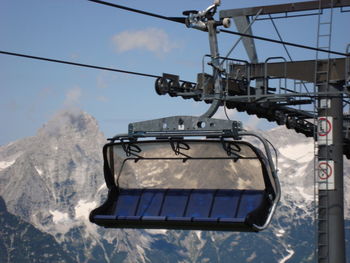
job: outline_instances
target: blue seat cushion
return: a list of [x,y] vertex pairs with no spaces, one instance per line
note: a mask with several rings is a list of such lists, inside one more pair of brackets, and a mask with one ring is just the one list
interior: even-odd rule
[[96,223],[104,224],[119,225],[123,226],[127,222],[128,226],[142,227],[143,224],[156,228],[158,223],[163,228],[171,228],[171,224],[175,224],[181,228],[181,223],[184,226],[194,226],[197,224],[204,224],[208,229],[212,225],[228,224],[230,225],[246,223],[248,215],[255,211],[268,211],[268,209],[261,209],[262,205],[266,203],[266,195],[264,190],[242,190],[220,189],[118,189],[112,203],[114,207],[104,210],[113,212],[104,214],[102,211],[95,215],[93,219]]

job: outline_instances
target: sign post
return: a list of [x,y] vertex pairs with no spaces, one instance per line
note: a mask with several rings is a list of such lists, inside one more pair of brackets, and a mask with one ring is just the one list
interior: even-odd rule
[[333,117],[329,116],[325,116],[321,117],[318,117],[318,144],[321,145],[332,145],[333,143]]
[[320,92],[339,93],[339,95],[320,98],[318,110],[318,130],[317,134],[318,146],[318,164],[317,168],[318,192],[318,263],[345,263],[345,245],[344,220],[343,165],[343,112],[342,95],[338,92],[342,89],[342,84],[336,84],[330,83],[317,86]]
[[335,190],[334,181],[334,161],[319,161],[318,166],[318,177],[319,189],[322,190]]

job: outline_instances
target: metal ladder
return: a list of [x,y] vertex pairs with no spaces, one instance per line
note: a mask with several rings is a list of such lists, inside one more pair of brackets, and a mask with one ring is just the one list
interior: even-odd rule
[[[320,102],[317,98],[317,94],[320,87],[324,90],[329,91],[330,55],[328,52],[325,56],[322,56],[321,52],[317,51],[316,53],[315,66],[315,78],[314,93],[315,97],[314,110],[314,116],[315,130],[314,134],[315,138],[314,143],[314,183],[315,217],[316,236],[317,246],[315,246],[315,258],[318,263],[329,263],[329,251],[328,216],[328,203],[329,199],[328,194],[328,181],[322,183],[326,184],[326,191],[319,191],[320,185],[318,178],[320,170],[319,165],[319,151],[318,144],[316,140],[317,136],[318,117],[318,109]],[[332,26],[333,18],[333,0],[331,0],[331,8],[324,13],[321,7],[321,0],[319,0],[319,8],[317,34],[317,48],[329,51],[331,47]],[[326,105],[327,103],[327,97],[322,97],[326,99]],[[326,109],[326,118],[328,115]]]
[[348,55],[345,60],[345,78],[344,76],[345,82],[345,94],[349,94],[344,97],[347,97],[349,103],[344,103],[344,105],[343,107],[346,114],[350,114],[350,76],[350,43],[349,43],[346,48],[346,54],[348,54]]

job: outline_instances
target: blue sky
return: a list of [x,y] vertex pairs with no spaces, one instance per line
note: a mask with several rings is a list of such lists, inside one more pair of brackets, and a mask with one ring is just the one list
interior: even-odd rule
[[[164,72],[180,75],[181,79],[195,81],[197,73],[201,71],[201,57],[209,52],[207,33],[187,28],[183,25],[92,3],[85,0],[33,0],[29,1],[11,0],[0,0],[0,50],[53,58],[160,75]],[[38,129],[58,111],[66,108],[77,107],[94,116],[98,121],[101,129],[107,137],[127,131],[127,123],[173,115],[199,115],[206,111],[208,105],[188,100],[157,95],[154,90],[154,79],[64,65],[0,55],[0,145],[28,136],[34,135]],[[184,10],[196,9],[203,11],[212,1],[196,0],[163,1],[155,0],[143,1],[109,0],[112,2],[168,16],[180,16]],[[317,16],[300,18],[280,19],[275,21],[284,40],[312,46],[316,46],[316,26]],[[350,41],[349,27],[350,23],[350,13],[341,13],[337,8],[334,12],[334,24],[332,49],[343,52]],[[282,46],[260,41],[256,41],[259,58],[263,62],[268,56],[286,56]],[[263,1],[223,0],[220,9],[238,8],[259,5],[268,5],[294,1]],[[257,21],[253,27],[253,34],[278,39],[270,21]],[[265,121],[230,111],[231,116],[243,121],[246,125],[263,129],[274,126]],[[224,55],[239,37],[220,33],[219,38],[220,53]],[[294,60],[315,59],[315,52],[293,48],[288,48]],[[235,58],[248,59],[240,44],[231,55]],[[236,30],[234,24],[230,30]]]

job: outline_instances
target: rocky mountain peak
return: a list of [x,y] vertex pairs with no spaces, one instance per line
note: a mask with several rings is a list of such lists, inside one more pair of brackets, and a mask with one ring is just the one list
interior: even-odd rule
[[62,225],[69,225],[68,229],[79,222],[78,218],[81,216],[87,220],[89,209],[85,208],[91,206],[95,199],[99,202],[100,197],[96,199],[96,190],[103,184],[102,165],[102,147],[105,142],[104,136],[99,129],[97,122],[92,116],[80,110],[63,110],[58,113],[40,129],[35,136],[21,140],[0,148],[0,186],[0,195],[4,197],[9,211],[39,227],[42,231],[54,233],[62,232]]
[[38,132],[38,136],[58,136],[67,134],[72,133],[78,133],[82,135],[89,133],[98,133],[99,129],[98,124],[95,118],[83,111],[79,109],[68,108],[70,109],[65,109],[60,111],[54,115],[52,119],[47,122]]

